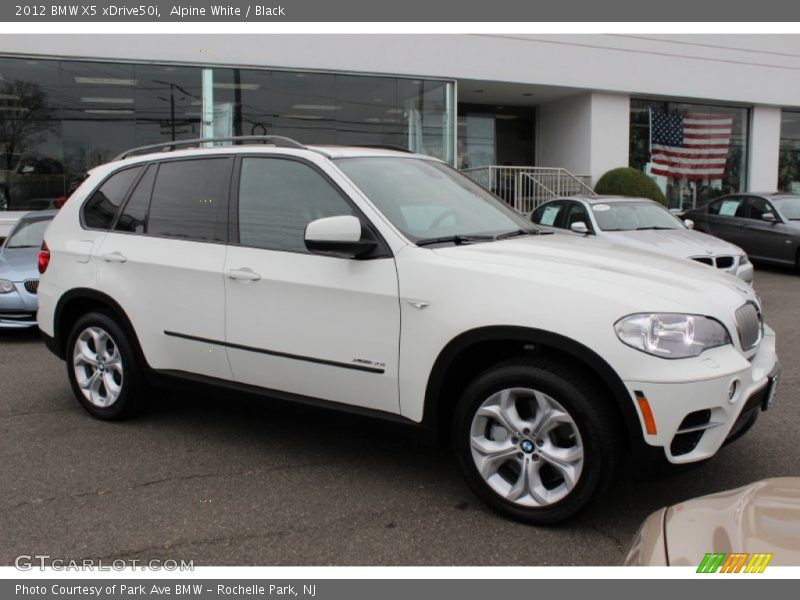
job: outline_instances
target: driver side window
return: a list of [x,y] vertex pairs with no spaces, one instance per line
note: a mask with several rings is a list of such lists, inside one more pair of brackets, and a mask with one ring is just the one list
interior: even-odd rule
[[238,209],[239,239],[240,245],[273,250],[307,253],[304,241],[305,228],[308,223],[320,218],[344,215],[355,215],[353,208],[323,176],[308,165],[295,160],[276,158],[243,158],[241,165]]

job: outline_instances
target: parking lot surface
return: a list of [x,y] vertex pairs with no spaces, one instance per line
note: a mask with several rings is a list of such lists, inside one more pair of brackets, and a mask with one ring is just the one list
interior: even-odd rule
[[800,275],[789,269],[757,268],[756,289],[763,300],[767,322],[777,331],[779,353],[785,368],[774,407],[762,415],[752,431],[705,464],[660,479],[634,482],[625,474],[616,478],[609,493],[576,520],[557,528],[533,528],[498,517],[475,498],[466,487],[448,450],[422,439],[407,428],[356,417],[233,396],[160,393],[156,409],[139,418],[117,424],[94,420],[79,406],[68,387],[64,364],[49,353],[34,332],[0,332],[0,564],[12,564],[19,554],[45,554],[64,559],[162,559],[191,560],[200,565],[619,565],[642,519],[661,506],[770,477],[798,475],[797,425],[800,420]]

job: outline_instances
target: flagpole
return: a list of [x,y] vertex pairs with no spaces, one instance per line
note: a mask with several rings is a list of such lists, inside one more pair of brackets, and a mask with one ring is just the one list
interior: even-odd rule
[[650,154],[649,161],[652,161],[652,108],[648,106],[648,117],[649,125],[648,129],[649,133],[649,152]]

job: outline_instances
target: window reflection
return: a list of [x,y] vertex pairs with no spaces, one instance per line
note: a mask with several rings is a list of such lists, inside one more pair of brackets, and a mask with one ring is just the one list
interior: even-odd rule
[[[128,148],[202,136],[285,135],[303,143],[398,146],[452,161],[454,126],[452,82],[343,74],[177,66],[0,58],[0,210],[27,210],[59,206],[65,194],[74,189],[89,169],[108,161]],[[208,122],[203,126],[204,111]]]
[[665,194],[670,208],[691,208],[724,194],[735,193],[746,189],[748,130],[748,109],[735,107],[658,101],[631,98],[629,165],[650,174]]
[[780,139],[779,170],[779,190],[800,194],[800,112],[783,111],[782,115]]

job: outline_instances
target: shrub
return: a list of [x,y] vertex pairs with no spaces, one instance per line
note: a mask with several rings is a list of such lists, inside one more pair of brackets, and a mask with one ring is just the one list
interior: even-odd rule
[[595,192],[599,194],[649,198],[666,206],[666,198],[657,185],[648,175],[636,169],[628,167],[623,167],[610,170],[600,178],[595,186]]

